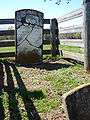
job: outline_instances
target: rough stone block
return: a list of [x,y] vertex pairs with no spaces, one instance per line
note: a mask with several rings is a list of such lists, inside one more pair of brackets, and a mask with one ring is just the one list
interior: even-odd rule
[[15,16],[15,21],[16,37],[16,61],[19,63],[25,64],[32,63],[40,62],[42,59],[42,46],[43,30],[43,13],[39,12],[39,11],[27,9],[23,9],[23,10],[16,11]]
[[90,120],[90,84],[86,84],[82,85],[78,87],[63,95],[63,102],[66,115],[67,119],[68,120]]

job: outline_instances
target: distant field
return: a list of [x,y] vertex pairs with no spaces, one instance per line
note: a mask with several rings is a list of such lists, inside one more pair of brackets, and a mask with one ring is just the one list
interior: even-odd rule
[[[69,51],[75,53],[79,53],[83,54],[84,53],[84,49],[80,47],[72,46],[64,45],[60,45],[59,48],[61,50]],[[51,49],[51,46],[49,45],[44,45],[43,49],[45,50],[48,49],[46,50]]]
[[80,47],[72,46],[62,45],[61,44],[60,49],[67,51],[69,51],[75,53],[79,53],[83,54],[84,53],[84,49]]
[[[79,53],[83,54],[84,53],[84,49],[80,47],[73,46],[61,45],[59,47],[60,51],[61,49],[67,51],[69,51],[75,53]],[[15,47],[0,47],[0,52],[14,52],[15,51]],[[43,50],[50,50],[51,49],[51,45],[44,45],[43,48]]]
[[15,51],[15,47],[0,47],[0,52],[14,52]]

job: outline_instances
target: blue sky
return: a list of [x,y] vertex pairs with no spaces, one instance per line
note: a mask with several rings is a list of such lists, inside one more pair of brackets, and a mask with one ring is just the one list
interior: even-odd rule
[[[77,9],[81,7],[82,0],[72,0],[67,6],[66,2],[61,3],[61,5],[57,5],[55,4],[55,0],[52,0],[52,2],[48,0],[46,1],[48,2],[44,2],[44,0],[1,0],[0,3],[0,19],[3,18],[14,18],[15,14],[15,11],[21,9],[33,9],[38,10],[44,13],[44,17],[47,18],[51,18],[55,17],[57,18],[73,10]],[[63,0],[65,1],[67,0]]]

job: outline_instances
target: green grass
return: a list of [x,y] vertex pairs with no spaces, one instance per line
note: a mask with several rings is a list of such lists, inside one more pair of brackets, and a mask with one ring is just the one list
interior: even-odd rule
[[[15,87],[14,87],[13,91],[8,91],[7,87],[5,85],[5,88],[1,91],[0,92],[0,106],[2,109],[4,106],[4,111],[5,115],[4,119],[7,120],[9,120],[10,116],[10,109],[14,108],[15,110],[15,111],[14,115],[16,120],[20,119],[20,116],[21,114],[22,118],[22,120],[28,120],[28,116],[27,112],[25,108],[25,101],[27,105],[28,103],[28,110],[31,111],[32,109],[29,102],[32,101],[33,104],[38,111],[40,113],[45,114],[55,109],[62,108],[62,95],[67,92],[76,87],[85,83],[89,83],[90,81],[90,75],[86,74],[84,69],[82,65],[78,64],[74,64],[68,63],[71,65],[67,67],[64,66],[67,66],[67,62],[64,61],[64,63],[61,62],[61,67],[63,63],[65,65],[59,69],[59,66],[57,70],[52,70],[50,71],[42,69],[37,69],[37,70],[33,75],[32,70],[37,68],[31,68],[31,71],[30,71],[27,76],[28,67],[27,70],[25,67],[25,71],[19,71],[20,74],[24,80],[26,87],[31,83],[26,84],[28,78],[32,80],[32,84],[35,85],[36,83],[38,87],[40,82],[41,84],[41,80],[47,82],[48,84],[47,84],[40,88],[36,87],[35,86],[35,90],[27,91],[23,85],[22,83],[20,89],[19,86]],[[60,49],[72,52],[76,52],[81,53],[82,49],[78,47],[67,46],[63,46],[61,45]],[[9,49],[7,48],[0,48],[0,51],[15,51],[15,47],[10,47]],[[46,45],[45,47],[44,45],[44,49],[50,49],[50,45]],[[51,88],[52,90],[53,94],[49,99],[50,90]],[[11,82],[12,80],[11,73],[8,72]],[[17,73],[16,76],[17,78],[20,82],[20,78]],[[47,87],[49,83],[51,85],[51,87],[49,90]],[[46,58],[50,59],[51,56],[47,56]],[[21,69],[19,68],[21,67],[17,67],[17,70]],[[20,115],[19,116],[19,112],[17,111],[20,111]],[[40,74],[43,72],[45,74]],[[36,72],[39,70],[39,73]],[[14,78],[15,80],[15,76],[14,74]],[[34,76],[35,73],[35,78]],[[31,75],[32,77],[29,76]],[[21,93],[20,91],[21,88]],[[2,106],[3,103],[3,107]],[[9,108],[10,107],[12,108]]]
[[[14,52],[15,51],[15,47],[0,47],[0,52]],[[48,50],[52,48],[51,47],[50,45],[44,45],[43,48],[44,50]]]
[[[82,65],[78,64],[74,64],[68,63],[65,61],[63,62],[65,63],[61,62],[61,67],[63,63],[64,65],[64,67],[56,70],[52,70],[48,71],[43,69],[43,70],[37,69],[36,71],[34,71],[37,68],[31,68],[31,70],[32,71],[28,72],[30,68],[26,68],[22,67],[22,69],[20,72],[21,67],[16,67],[16,71],[17,72],[13,73],[13,70],[10,72],[8,67],[6,68],[8,73],[7,76],[9,86],[11,81],[12,84],[12,81],[18,81],[18,84],[20,84],[10,91],[9,92],[9,88],[6,86],[4,86],[4,90],[3,88],[1,92],[0,90],[0,105],[1,109],[4,107],[5,119],[5,120],[9,120],[10,116],[10,110],[12,111],[14,108],[14,115],[16,120],[20,119],[20,115],[21,115],[22,116],[22,120],[28,120],[28,113],[26,109],[25,108],[25,104],[29,106],[28,107],[29,112],[33,110],[32,106],[34,105],[38,112],[42,114],[46,114],[46,113],[59,108],[62,110],[62,95],[67,92],[76,87],[85,83],[89,83],[90,81],[90,75],[86,74],[84,69]],[[28,78],[31,79],[32,85],[36,88],[32,89],[29,81],[27,84]],[[42,87],[38,87],[41,83],[41,81],[43,85],[43,82],[47,83]],[[12,79],[11,74],[15,76]],[[28,90],[26,89],[29,84],[29,88]],[[47,87],[49,83],[51,87]],[[69,64],[71,65],[67,67],[67,64]],[[45,74],[40,74],[43,72]],[[51,90],[52,92],[54,94],[51,94]],[[22,80],[20,77],[21,76],[22,76]],[[34,74],[33,71],[36,72]],[[18,111],[20,111],[20,114],[19,113]],[[19,73],[17,71],[18,69]],[[38,74],[37,72],[39,70]],[[25,86],[23,84],[24,82]],[[20,76],[18,75],[20,74]],[[31,78],[30,76],[31,74]],[[16,75],[16,79],[15,77]],[[10,80],[9,78],[10,76]],[[35,84],[36,86],[34,86]],[[3,103],[3,107],[2,106]],[[32,90],[29,90],[30,89]]]
[[15,52],[15,47],[0,47],[0,52]]
[[[84,49],[80,47],[73,46],[61,45],[60,44],[59,49],[63,51],[64,49],[64,51],[68,51],[73,53],[77,53],[84,54]],[[56,59],[61,58],[61,56],[57,56],[57,58],[52,58],[52,55],[50,54],[46,55],[43,55],[43,59],[48,59],[46,60],[51,59]],[[51,50],[51,45],[44,45],[43,48],[43,50]]]
[[61,45],[60,44],[60,49],[67,51],[69,51],[75,53],[79,53],[83,54],[84,52],[83,48],[74,46]]
[[[81,53],[81,55],[84,51],[83,48],[72,46],[60,45],[59,48],[63,50],[72,52],[77,53]],[[14,52],[15,51],[15,47],[1,47],[0,50],[0,52]],[[50,50],[51,49],[51,45],[44,45],[43,48],[43,50]]]
[[[80,47],[73,46],[61,45],[60,44],[59,49],[72,52],[75,53],[79,53],[83,54],[84,53],[84,49]],[[45,50],[50,50],[51,48],[51,46],[49,45],[44,45],[43,48]]]
[[76,87],[80,85],[85,83],[89,83],[90,82],[90,78],[86,76],[88,75],[86,74],[82,65],[77,64],[77,65],[72,66],[68,68],[63,68],[53,72],[53,74],[51,73],[47,74],[49,75],[44,76],[44,80],[49,81],[50,81],[55,90],[62,95],[63,94]]
[[35,105],[38,111],[42,113],[51,111],[53,109],[59,106],[59,102],[57,98],[54,98],[50,100],[46,99],[39,100],[34,102]]
[[43,50],[50,50],[51,49],[51,45],[44,45],[43,48]]
[[90,83],[90,78],[89,78],[87,73],[85,73],[85,71],[82,65],[78,64],[74,65],[73,65],[67,68],[64,68],[53,71],[52,72],[47,74],[48,75],[43,76],[43,80],[50,82],[50,83],[52,86],[53,91],[55,91],[55,98],[54,98],[49,101],[46,100],[48,99],[41,100],[37,102],[37,100],[35,104],[37,107],[38,111],[43,112],[49,111],[53,109],[57,108],[59,107],[56,107],[61,105],[62,107],[62,95],[67,92],[78,86],[83,84]]

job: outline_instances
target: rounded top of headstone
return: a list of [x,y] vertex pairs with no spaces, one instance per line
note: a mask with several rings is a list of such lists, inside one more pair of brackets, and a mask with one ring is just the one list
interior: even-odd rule
[[[15,17],[16,18],[15,21],[18,21],[18,25],[17,25],[18,27],[22,25],[26,25],[27,23],[28,25],[33,24],[33,25],[39,25],[39,26],[43,26],[43,17],[44,17],[44,14],[41,12],[40,11],[34,10],[33,9],[22,9],[15,12]],[[19,26],[18,25],[19,25]]]
[[80,90],[84,88],[90,87],[90,83],[86,83],[88,84],[84,84],[77,87],[72,90],[71,90],[63,95],[62,97],[64,100],[69,96]]
[[44,15],[45,14],[37,10],[29,9],[21,9],[19,10],[18,10],[14,13],[21,12],[28,12],[30,14],[38,16],[42,16],[43,18]]

